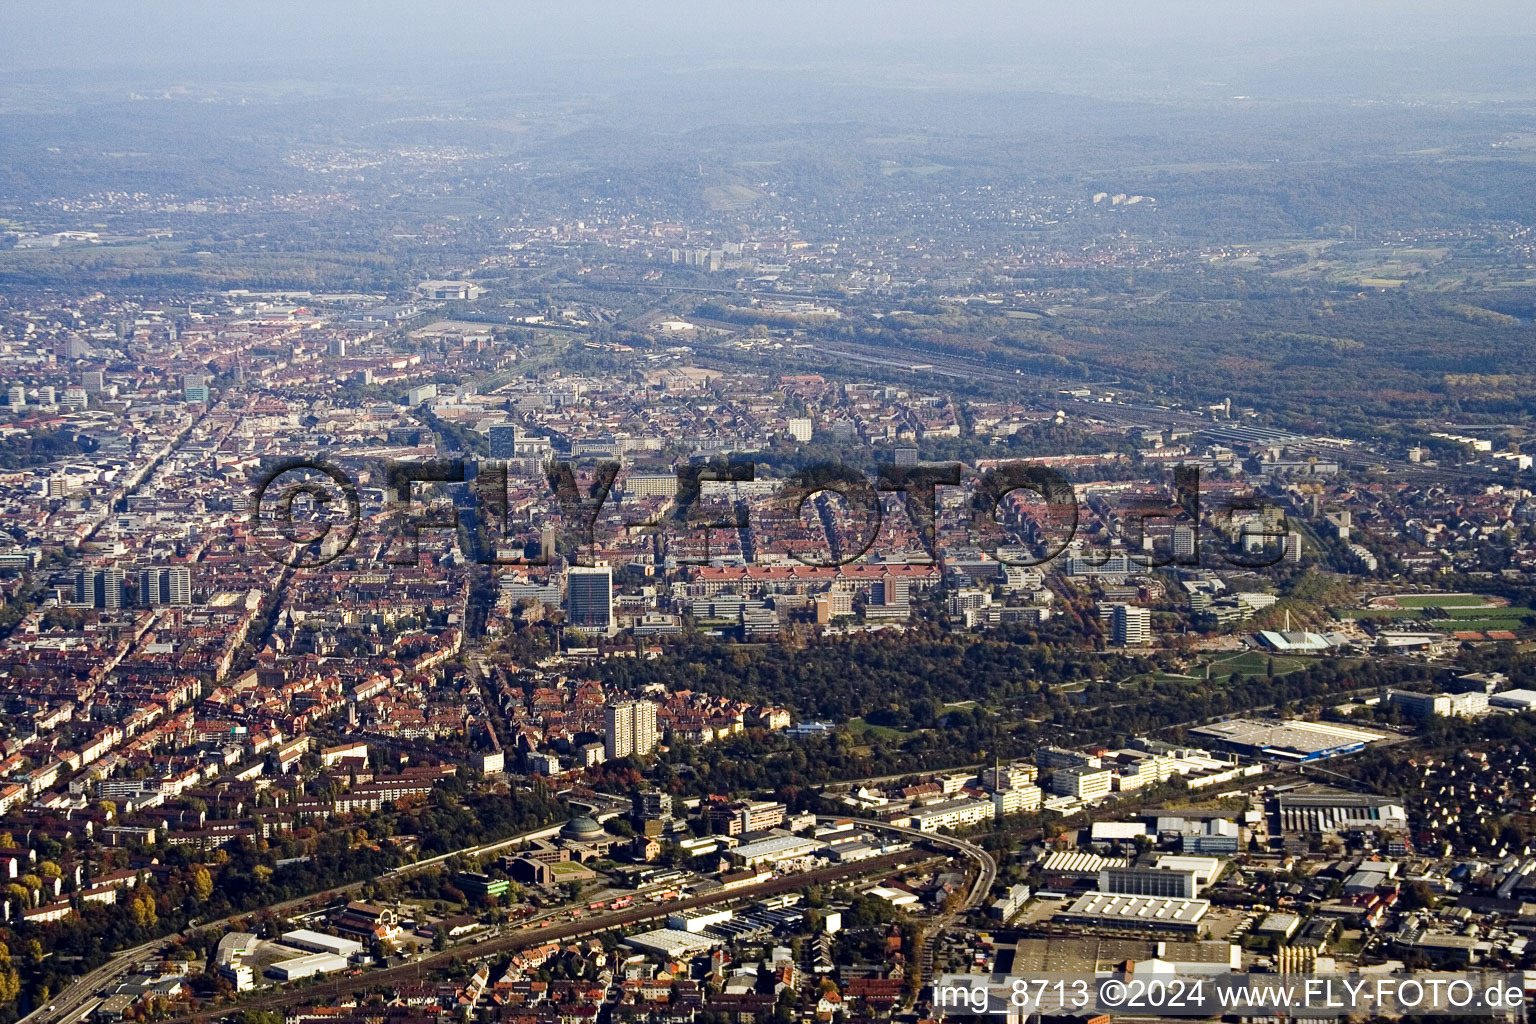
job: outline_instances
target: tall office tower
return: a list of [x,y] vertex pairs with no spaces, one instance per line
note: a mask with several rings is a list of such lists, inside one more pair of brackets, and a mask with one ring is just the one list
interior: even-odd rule
[[491,426],[488,431],[489,443],[489,454],[491,459],[500,460],[510,460],[516,457],[516,441],[517,429],[515,424],[497,424]]
[[870,599],[865,608],[866,617],[883,617],[906,618],[910,616],[910,581],[903,579],[895,579],[888,576],[871,586]]
[[50,386],[43,386],[38,388],[38,401],[40,405],[49,406],[56,404],[56,392],[54,387]]
[[84,371],[82,375],[82,386],[88,394],[99,393],[103,391],[105,386],[104,371]]
[[348,355],[348,343],[346,338],[342,337],[336,337],[329,340],[328,345],[328,352],[331,357],[344,358]]
[[20,408],[26,406],[26,394],[24,385],[17,384],[12,386],[8,389],[7,398],[8,405],[12,408]]
[[893,457],[895,466],[905,468],[911,468],[918,465],[918,451],[915,447],[907,446],[902,446],[894,449]]
[[139,576],[139,593],[141,602],[151,605],[191,605],[190,569],[180,566],[142,569]]
[[546,563],[551,563],[556,556],[556,532],[554,526],[546,523],[542,526],[540,536],[540,551],[542,560]]
[[113,567],[75,570],[75,603],[102,609],[117,609],[123,607],[124,575],[121,569]]
[[582,568],[572,567],[566,574],[567,589],[566,612],[568,625],[583,630],[610,633],[613,628],[612,570],[608,568]]
[[605,707],[605,750],[607,760],[611,761],[631,755],[645,756],[654,750],[658,739],[656,721],[656,705],[650,701],[636,700],[613,703]]
[[1181,564],[1193,564],[1196,556],[1196,533],[1194,527],[1185,525],[1174,526],[1172,533],[1172,553],[1175,561]]
[[1150,612],[1147,608],[1122,604],[1115,607],[1113,619],[1113,641],[1118,646],[1138,646],[1147,644],[1151,641]]
[[1287,533],[1284,542],[1284,560],[1289,563],[1297,563],[1301,560],[1302,550],[1302,539],[1299,532],[1292,531]]
[[208,404],[210,396],[206,375],[200,374],[185,374],[183,378],[183,392],[184,402]]

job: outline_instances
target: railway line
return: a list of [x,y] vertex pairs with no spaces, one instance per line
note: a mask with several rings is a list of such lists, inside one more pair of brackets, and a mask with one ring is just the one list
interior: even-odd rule
[[338,998],[354,989],[392,985],[415,980],[428,971],[447,965],[455,957],[489,958],[545,942],[571,940],[626,927],[658,921],[677,911],[739,900],[772,895],[815,884],[889,871],[914,860],[912,853],[893,853],[859,862],[777,877],[755,885],[672,901],[660,905],[635,907],[558,924],[519,928],[510,933],[488,938],[470,947],[458,947],[429,954],[411,962],[370,971],[356,977],[339,977],[317,984],[259,995],[230,1006],[212,1007],[169,1019],[165,1024],[188,1024],[215,1019],[244,1010],[268,1010]]
[[[975,360],[903,350],[891,351],[843,343],[821,347],[820,352],[854,362],[881,367],[888,371],[902,368],[906,360],[913,360],[911,372],[922,372],[962,380],[979,380],[1018,387],[1033,382],[1036,391],[1050,391],[1082,382],[1043,378],[1029,374],[1011,373]],[[1344,447],[1302,437],[1286,442],[1287,447],[1305,454],[1338,461],[1341,465],[1367,469],[1379,467],[1397,477],[1424,481],[1462,481],[1492,479],[1488,473],[1472,470],[1424,465],[1386,454],[1363,442]],[[1126,425],[1161,425],[1186,428],[1220,436],[1222,423],[1188,411],[1163,406],[1124,402],[1095,402],[1052,393],[1049,404],[1078,415]]]
[[[335,977],[318,983],[264,993],[230,1006],[211,1007],[173,1018],[171,1024],[193,1024],[248,1009],[276,1009],[339,997],[356,988],[396,984],[419,979],[423,974],[446,965],[453,958],[487,959],[540,943],[577,939],[631,926],[658,922],[678,911],[774,895],[813,885],[884,873],[928,859],[917,847],[917,843],[975,861],[977,868],[962,905],[929,927],[930,932],[944,928],[959,913],[980,906],[996,879],[997,863],[989,853],[965,840],[882,823],[860,821],[866,826],[913,842],[913,850],[891,853],[857,862],[775,877],[754,885],[655,904],[634,906],[567,921],[533,920],[510,931],[359,975]],[[141,961],[169,941],[161,938],[118,954],[112,960],[77,980],[52,1003],[23,1019],[26,1024],[72,1024],[79,1012]],[[555,826],[408,864],[379,877],[383,880],[402,877],[440,865],[452,857],[484,855],[559,830]],[[316,895],[290,900],[272,909],[282,912],[312,905]],[[224,927],[243,914],[188,930],[189,934]],[[346,896],[362,885],[358,883],[319,894],[320,898]],[[841,820],[824,816],[823,822]]]

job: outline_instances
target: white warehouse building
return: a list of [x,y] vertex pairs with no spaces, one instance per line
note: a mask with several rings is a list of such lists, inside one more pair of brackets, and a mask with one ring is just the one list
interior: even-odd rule
[[343,970],[350,964],[347,958],[331,953],[317,952],[274,963],[268,967],[267,974],[281,981],[292,981]]
[[346,957],[357,955],[363,951],[363,945],[359,942],[306,929],[297,929],[282,934],[281,941],[286,945],[313,952],[324,952]]

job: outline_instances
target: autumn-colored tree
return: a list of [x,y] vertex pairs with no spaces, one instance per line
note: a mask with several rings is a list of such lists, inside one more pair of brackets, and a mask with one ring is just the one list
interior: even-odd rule
[[0,941],[0,1004],[11,1003],[18,997],[20,990],[19,974],[12,963],[9,947]]
[[192,867],[190,874],[190,884],[193,895],[200,902],[208,901],[213,890],[213,882],[209,871],[204,865],[198,864]]
[[141,888],[141,890],[130,905],[130,912],[135,924],[142,928],[152,928],[158,923],[158,917],[154,894]]

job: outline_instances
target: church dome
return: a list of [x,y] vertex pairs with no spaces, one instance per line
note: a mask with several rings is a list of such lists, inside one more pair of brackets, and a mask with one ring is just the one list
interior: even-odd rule
[[605,834],[601,825],[593,817],[582,815],[570,819],[560,830],[560,836],[565,839],[580,841],[601,837]]

